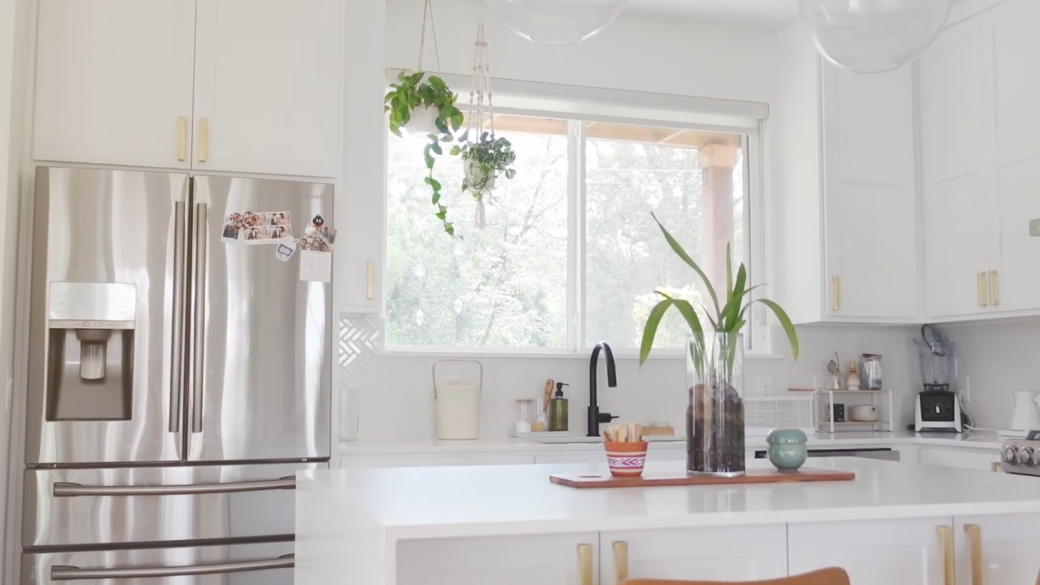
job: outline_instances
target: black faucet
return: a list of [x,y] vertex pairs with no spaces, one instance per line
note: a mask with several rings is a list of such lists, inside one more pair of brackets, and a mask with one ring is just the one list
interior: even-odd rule
[[611,349],[607,343],[601,342],[595,345],[592,352],[590,364],[590,390],[588,412],[588,437],[600,437],[599,423],[607,423],[619,417],[608,413],[600,413],[597,401],[597,373],[598,359],[601,349],[605,353],[607,369],[608,387],[617,387],[615,364]]

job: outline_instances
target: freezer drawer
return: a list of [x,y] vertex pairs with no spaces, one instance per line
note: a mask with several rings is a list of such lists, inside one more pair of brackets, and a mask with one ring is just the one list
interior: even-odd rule
[[293,585],[293,541],[257,544],[153,549],[140,549],[32,554],[22,554],[21,585],[49,585],[53,583],[71,583],[82,585]]
[[23,546],[30,548],[66,545],[102,545],[290,535],[294,533],[295,475],[297,471],[328,468],[326,463],[99,469],[27,470],[25,476],[23,527]]

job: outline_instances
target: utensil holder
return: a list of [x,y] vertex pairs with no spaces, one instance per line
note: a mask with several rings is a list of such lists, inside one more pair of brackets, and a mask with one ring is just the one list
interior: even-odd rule
[[435,400],[434,399],[436,438],[442,440],[474,440],[479,438],[480,403],[482,388],[482,365],[479,361],[459,360],[443,360],[435,363],[433,369]]
[[646,441],[632,442],[614,442],[608,441],[603,444],[606,451],[608,466],[612,475],[619,477],[637,477],[642,475],[645,464],[648,444]]

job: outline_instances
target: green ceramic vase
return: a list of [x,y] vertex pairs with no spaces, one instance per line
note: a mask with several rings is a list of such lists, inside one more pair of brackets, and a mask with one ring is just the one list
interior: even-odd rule
[[773,429],[766,437],[768,448],[767,452],[769,460],[780,472],[796,472],[805,462],[807,457],[806,436],[804,432],[798,429]]

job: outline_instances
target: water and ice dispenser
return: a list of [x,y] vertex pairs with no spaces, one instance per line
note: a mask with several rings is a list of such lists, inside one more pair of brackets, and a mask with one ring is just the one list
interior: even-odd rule
[[130,420],[132,409],[134,332],[136,328],[137,300],[136,285],[123,283],[52,282],[49,289],[46,412],[46,420]]

